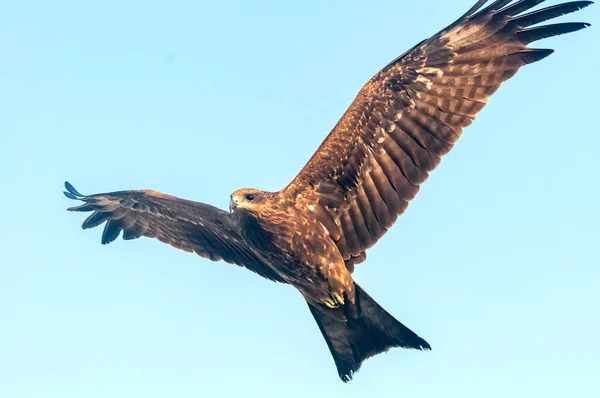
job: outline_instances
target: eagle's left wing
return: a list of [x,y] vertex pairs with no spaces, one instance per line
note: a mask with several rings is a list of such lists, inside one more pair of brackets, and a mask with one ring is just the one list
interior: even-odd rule
[[564,23],[530,27],[555,17],[576,11],[593,3],[589,1],[574,1],[523,14],[544,0],[496,0],[489,7],[479,10],[488,1],[480,1],[457,21],[396,59],[374,76],[361,90],[347,111],[300,173],[281,193],[298,206],[312,211],[336,243],[349,269],[366,258],[365,251],[377,242],[404,211],[432,170],[437,167],[442,156],[448,153],[461,135],[464,127],[470,125],[492,94],[524,65],[538,61],[551,54],[553,50],[528,48],[528,44],[537,40],[578,30],[589,25],[584,23]]
[[278,275],[258,258],[247,246],[240,236],[235,223],[230,213],[206,204],[187,200],[149,190],[139,190],[121,191],[91,195],[81,195],[70,183],[65,182],[65,195],[71,199],[83,201],[82,205],[69,208],[70,211],[93,212],[83,223],[83,229],[92,228],[105,223],[101,243],[107,244],[113,241],[123,232],[123,240],[137,239],[142,236],[155,238],[176,248],[189,252],[194,252],[203,257],[215,261],[224,260],[225,262],[245,267],[267,279],[280,282],[284,282]]

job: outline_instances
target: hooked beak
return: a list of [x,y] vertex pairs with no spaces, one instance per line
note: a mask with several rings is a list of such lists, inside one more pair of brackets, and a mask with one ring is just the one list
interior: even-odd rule
[[231,212],[237,208],[238,204],[238,197],[232,195],[230,200],[229,207],[230,212]]

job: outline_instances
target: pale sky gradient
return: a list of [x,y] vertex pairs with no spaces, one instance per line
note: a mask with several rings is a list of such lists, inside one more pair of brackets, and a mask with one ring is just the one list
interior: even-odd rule
[[237,266],[212,262],[149,239],[100,245],[101,229],[81,231],[84,215],[64,211],[73,204],[61,194],[64,179],[84,193],[150,188],[226,208],[231,191],[246,186],[280,190],[301,168],[369,77],[393,58],[463,14],[476,0],[376,1],[169,1],[37,1],[4,2],[0,15],[0,167],[2,223],[0,241],[0,398],[308,397],[581,398],[600,396],[600,216],[598,103],[600,59],[600,6],[596,5],[560,20],[592,22],[592,28],[537,44],[558,50],[549,58],[525,69],[503,86],[427,183],[394,228],[368,254],[368,262],[357,267],[355,278],[388,311],[431,343],[433,351],[425,353],[397,349],[366,361],[353,382],[345,385],[338,379],[331,355],[301,296],[289,287],[268,282]]

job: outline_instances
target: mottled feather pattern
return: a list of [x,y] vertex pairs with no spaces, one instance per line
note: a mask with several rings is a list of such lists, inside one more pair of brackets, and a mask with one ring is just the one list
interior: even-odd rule
[[540,60],[551,54],[553,50],[528,48],[528,44],[541,39],[582,29],[590,24],[569,22],[532,27],[530,26],[590,6],[590,1],[575,1],[529,11],[543,0],[505,1],[501,0],[482,8],[488,1],[480,1],[463,17],[391,62],[366,83],[344,115],[304,168],[284,192],[293,199],[299,195],[312,205],[316,216],[331,233],[349,268],[356,264],[356,258],[364,258],[366,250],[377,242],[405,210],[431,172],[439,165],[441,158],[451,150],[465,127],[469,126],[487,103],[488,98],[523,66]]

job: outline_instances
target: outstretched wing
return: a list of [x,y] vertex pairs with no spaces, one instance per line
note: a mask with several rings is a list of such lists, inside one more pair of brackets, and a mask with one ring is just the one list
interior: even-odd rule
[[404,211],[432,170],[437,167],[442,156],[448,153],[461,135],[463,128],[470,125],[492,94],[524,65],[538,61],[550,55],[554,50],[528,48],[528,44],[537,40],[578,30],[590,25],[585,23],[563,23],[534,27],[530,26],[589,6],[591,1],[574,1],[523,14],[545,0],[499,0],[482,9],[488,1],[480,1],[457,21],[388,64],[363,87],[349,108],[297,177],[281,193],[300,206],[305,206],[313,212],[335,241],[349,268],[365,259],[365,250],[377,242]]
[[85,196],[79,193],[70,183],[66,182],[66,196],[71,199],[84,201],[82,205],[69,208],[68,211],[93,212],[83,223],[83,229],[95,227],[106,222],[102,236],[101,244],[107,244],[115,240],[122,231],[124,240],[136,239],[142,236],[155,238],[176,248],[189,252],[194,252],[203,257],[215,261],[223,260],[226,262],[243,266],[270,280],[281,282],[284,281],[257,257],[253,253],[240,237],[230,213],[206,204],[186,200],[154,191],[142,190],[122,191]]

